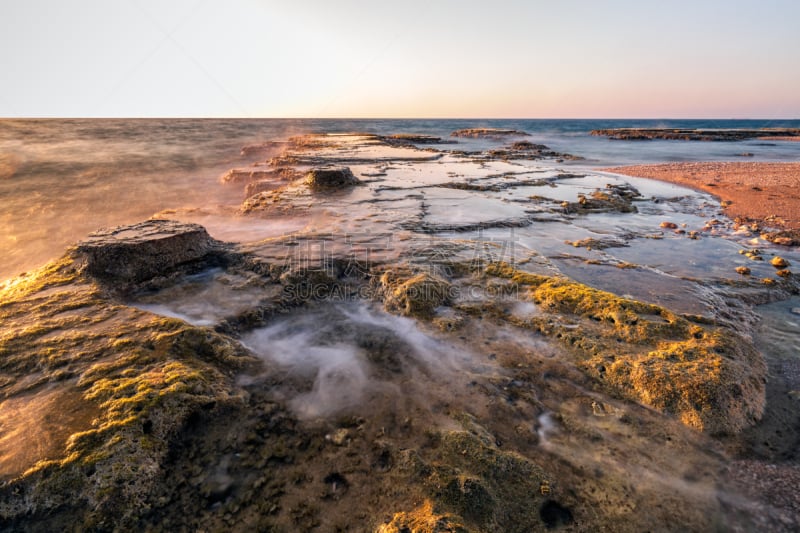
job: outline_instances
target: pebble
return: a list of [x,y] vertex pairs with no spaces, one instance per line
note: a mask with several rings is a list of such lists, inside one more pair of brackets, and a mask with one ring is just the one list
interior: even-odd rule
[[800,307],[795,307],[791,309],[791,313],[798,315],[800,315]]
[[741,275],[746,276],[750,275],[751,271],[748,267],[742,266],[740,266],[736,268],[736,272],[740,274]]
[[774,256],[776,257],[773,257],[771,261],[770,261],[772,265],[773,266],[777,268],[784,268],[788,266],[789,266],[789,262],[785,259],[779,256]]
[[660,223],[660,227],[667,229],[677,229],[678,227],[676,223],[667,221],[665,221]]

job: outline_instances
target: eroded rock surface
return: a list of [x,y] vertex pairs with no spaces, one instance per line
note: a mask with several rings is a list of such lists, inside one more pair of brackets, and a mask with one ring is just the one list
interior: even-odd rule
[[167,274],[181,265],[197,261],[220,251],[220,243],[213,240],[202,226],[167,220],[149,220],[142,223],[95,232],[77,246],[77,252],[80,257],[85,259],[88,272],[95,277],[112,282],[127,283],[137,283],[161,274]]

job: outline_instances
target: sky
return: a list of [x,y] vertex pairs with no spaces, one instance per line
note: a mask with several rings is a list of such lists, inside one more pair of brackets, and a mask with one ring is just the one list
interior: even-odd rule
[[388,2],[373,0],[0,0],[0,117],[202,117],[511,118],[800,118],[800,3],[795,0],[673,0],[668,2],[640,0],[408,0]]

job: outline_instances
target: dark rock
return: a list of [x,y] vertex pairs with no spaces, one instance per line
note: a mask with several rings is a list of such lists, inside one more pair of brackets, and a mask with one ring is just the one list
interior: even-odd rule
[[535,151],[550,150],[546,145],[532,143],[528,141],[518,141],[513,143],[510,147],[511,150],[524,151],[528,151],[537,150]]
[[406,146],[410,146],[422,144],[436,144],[451,143],[456,141],[446,141],[438,137],[419,134],[394,134],[380,139],[390,145]]
[[658,139],[696,141],[737,141],[768,136],[800,137],[800,129],[779,129],[775,128],[753,129],[686,129],[664,128],[615,128],[594,130],[589,133],[594,136],[604,136],[614,140],[649,140]]
[[627,184],[615,185],[608,184],[605,190],[596,190],[588,195],[578,194],[578,202],[566,202],[562,203],[562,207],[569,213],[606,212],[615,212],[628,213],[637,212],[637,208],[633,204],[634,201],[641,198],[640,193],[633,187]]
[[306,174],[306,182],[312,190],[321,191],[344,188],[356,185],[361,183],[353,174],[351,170],[347,167],[337,167],[332,166],[328,167],[321,167],[313,169]]
[[506,129],[488,128],[469,128],[457,130],[451,133],[452,138],[453,137],[486,138],[491,139],[503,138],[513,136],[528,136],[529,134],[523,131]]
[[107,229],[90,234],[88,239],[77,245],[77,255],[85,260],[87,273],[97,278],[128,283],[141,282],[170,271],[183,264],[199,260],[210,254],[219,250],[219,243],[210,237],[203,226],[168,220],[150,220],[136,224]]
[[549,529],[553,529],[563,525],[570,525],[573,521],[573,515],[569,508],[567,508],[553,500],[547,500],[542,506],[540,510],[540,516],[545,525]]

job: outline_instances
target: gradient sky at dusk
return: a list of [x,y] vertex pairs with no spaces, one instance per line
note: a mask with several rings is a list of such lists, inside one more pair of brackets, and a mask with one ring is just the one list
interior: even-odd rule
[[64,116],[395,117],[507,117],[800,118],[800,3],[794,0],[730,1],[554,0],[405,0],[397,3],[368,0],[169,0],[3,0],[0,4],[0,116]]

